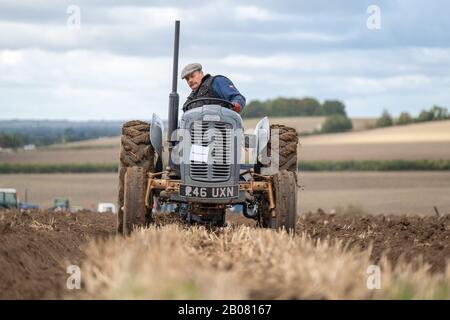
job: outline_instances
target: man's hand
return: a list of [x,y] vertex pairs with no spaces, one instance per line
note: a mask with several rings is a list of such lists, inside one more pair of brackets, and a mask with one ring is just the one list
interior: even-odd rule
[[240,113],[241,109],[241,105],[237,102],[234,102],[232,103],[234,107],[233,110],[238,113]]

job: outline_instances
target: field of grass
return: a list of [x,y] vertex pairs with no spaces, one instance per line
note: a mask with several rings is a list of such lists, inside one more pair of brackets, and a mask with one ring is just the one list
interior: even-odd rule
[[352,206],[360,208],[367,213],[372,214],[435,214],[433,207],[436,206],[441,213],[450,214],[450,172],[299,172],[299,182],[303,187],[299,194],[300,200],[299,206],[302,212],[315,211],[320,208],[328,212],[342,208],[346,209]]
[[116,147],[104,148],[66,149],[48,150],[20,151],[11,153],[4,153],[0,152],[0,163],[19,163],[23,164],[28,163],[56,164],[69,163],[118,163],[119,159],[119,146]]
[[90,163],[70,163],[54,164],[38,163],[34,164],[30,163],[0,163],[0,174],[25,173],[88,173],[111,172],[118,172],[118,165],[113,163],[112,164]]
[[[450,213],[450,172],[300,172],[299,183],[303,186],[299,194],[300,201],[299,208],[301,212],[315,211],[320,208],[328,211],[351,205],[362,207],[369,214],[390,213],[394,214],[403,213],[434,214],[433,206],[437,206],[442,213]],[[39,204],[45,208],[51,207],[54,197],[69,197],[74,205],[94,209],[98,202],[116,202],[118,189],[117,173],[96,173],[94,174],[14,174],[0,175],[0,187],[12,187],[18,190],[20,198],[24,201],[25,189],[28,189],[28,201]]]
[[360,132],[354,132],[320,135],[310,136],[303,139],[304,146],[313,145],[323,145],[370,144],[388,144],[411,143],[446,143],[450,142],[450,120],[445,121],[438,121],[413,124],[402,126],[397,126],[373,129]]
[[83,141],[71,142],[63,144],[56,144],[45,147],[43,149],[51,150],[72,149],[78,150],[82,149],[99,148],[97,147],[104,148],[118,148],[120,145],[120,137],[104,137],[106,138],[101,138],[93,140],[87,140]]
[[88,209],[96,209],[98,202],[109,202],[116,203],[118,191],[118,175],[114,173],[91,173],[87,174],[16,174],[0,175],[0,188],[5,187],[16,188],[21,201],[25,201],[25,192],[28,191],[28,202],[39,204],[43,208],[50,208],[53,204],[53,199],[57,197],[67,197],[71,200],[71,204],[75,206],[81,206]]
[[[322,161],[307,161],[301,160],[298,167],[302,171],[418,171],[450,171],[450,160],[358,160]],[[48,173],[101,173],[110,172],[114,173],[118,171],[118,163],[21,163],[0,163],[0,174],[28,174],[39,173],[43,174]]]
[[418,160],[428,159],[431,160],[446,159],[450,159],[450,121],[440,121],[438,122],[432,122],[385,128],[374,129],[365,131],[311,136],[300,138],[301,145],[299,158],[306,161],[327,160]]
[[[360,160],[322,161],[305,161],[301,160],[299,164],[299,169],[302,171],[450,171],[450,160]],[[0,173],[1,171],[1,165],[0,167]]]
[[301,147],[299,149],[299,159],[306,161],[340,161],[363,160],[377,160],[381,161],[398,160],[439,160],[443,159],[450,160],[450,142],[406,143],[353,144],[315,144],[307,139],[311,137],[300,138]]
[[[440,160],[335,160],[319,160],[309,161],[301,160],[298,164],[299,170],[305,172],[316,171],[314,172],[323,171],[329,172],[338,171],[376,171],[380,172],[395,171],[450,171],[450,160]],[[0,163],[0,174],[50,174],[73,173],[114,173],[118,171],[118,163],[96,163],[88,162],[86,163]]]
[[[373,290],[374,281],[368,277],[369,267],[374,264],[370,257],[370,250],[362,251],[345,248],[342,242],[332,243],[324,239],[316,243],[304,234],[293,237],[285,233],[242,226],[211,231],[203,227],[184,227],[175,223],[138,230],[125,239],[117,237],[90,244],[87,250],[87,258],[82,267],[85,287],[77,298],[110,299],[427,299],[450,299],[450,267],[444,273],[430,274],[426,264],[418,262],[414,265],[402,261],[395,266],[383,256],[377,264],[381,273],[378,290]],[[369,234],[369,230],[361,233],[361,238]]]
[[[325,117],[271,117],[270,122],[275,124],[283,124],[287,126],[294,127],[299,132],[311,132],[320,129],[320,126],[325,122]],[[244,126],[246,130],[250,129],[254,129],[256,125],[261,119],[259,118],[252,118],[250,119],[244,119]]]

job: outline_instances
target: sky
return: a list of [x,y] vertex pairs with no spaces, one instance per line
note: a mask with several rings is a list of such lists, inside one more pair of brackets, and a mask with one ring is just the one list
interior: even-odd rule
[[[155,112],[163,119],[167,118],[168,98],[171,88],[174,20],[181,19],[180,54],[180,69],[189,62],[200,62],[207,73],[227,75],[248,101],[272,99],[279,97],[297,98],[314,97],[322,102],[327,99],[338,99],[345,103],[349,115],[353,117],[376,117],[386,108],[395,116],[404,110],[414,115],[434,104],[450,108],[450,1],[398,0],[306,1],[300,0],[278,1],[220,1],[68,0],[0,0],[0,119],[37,119],[108,120],[147,119]],[[181,104],[191,91],[186,83],[177,77]]]

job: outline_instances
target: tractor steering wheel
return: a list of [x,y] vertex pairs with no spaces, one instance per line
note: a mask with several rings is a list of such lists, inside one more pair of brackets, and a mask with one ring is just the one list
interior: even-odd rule
[[228,104],[227,105],[223,107],[225,107],[231,110],[234,110],[234,105],[229,101],[223,99],[217,98],[200,98],[192,100],[185,105],[183,109],[185,110],[185,111],[190,109],[189,106],[195,102],[212,100],[214,101],[221,102]]

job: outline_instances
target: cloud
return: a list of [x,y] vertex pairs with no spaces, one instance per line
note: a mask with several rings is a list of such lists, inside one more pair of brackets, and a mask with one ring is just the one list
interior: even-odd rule
[[235,12],[237,19],[242,20],[246,20],[267,21],[271,21],[277,19],[277,17],[269,11],[263,8],[255,6],[238,6],[235,8]]
[[6,50],[0,53],[0,65],[9,66],[14,66],[21,62],[23,60],[23,56],[22,52],[13,50]]
[[127,118],[131,116],[137,117],[143,114],[149,116],[154,112],[161,109],[161,102],[165,100],[170,90],[170,75],[165,71],[170,69],[171,63],[170,58],[142,58],[116,55],[106,52],[99,52],[79,50],[60,52],[52,52],[33,49],[13,51],[0,51],[0,97],[3,117],[12,117],[16,113],[26,114],[30,117],[42,116],[53,118],[59,118],[67,116],[80,119],[97,118]]
[[[368,1],[348,2],[308,1],[304,0],[279,2],[251,0],[245,3],[223,0],[206,3],[199,1],[157,1],[131,0],[108,1],[96,0],[75,2],[81,8],[81,30],[67,29],[67,7],[72,1],[15,1],[5,0],[0,3],[0,29],[8,31],[0,33],[0,117],[35,117],[116,119],[146,116],[158,111],[165,118],[171,75],[174,19],[181,19],[180,67],[192,61],[200,61],[208,72],[228,75],[246,96],[248,101],[283,96],[293,97],[314,96],[320,99],[341,99],[347,103],[350,115],[378,115],[385,106],[396,112],[402,110],[416,110],[435,104],[450,106],[449,80],[450,68],[450,21],[444,14],[450,6],[438,1],[421,2],[379,1],[382,19],[382,30],[370,31],[366,26]],[[189,93],[187,86],[179,82],[181,102]]]
[[257,32],[254,36],[259,39],[273,41],[273,40],[280,41],[296,41],[314,43],[341,43],[345,41],[353,39],[357,37],[357,33],[343,34],[333,34],[314,32],[279,32],[277,33],[264,33],[258,34]]

